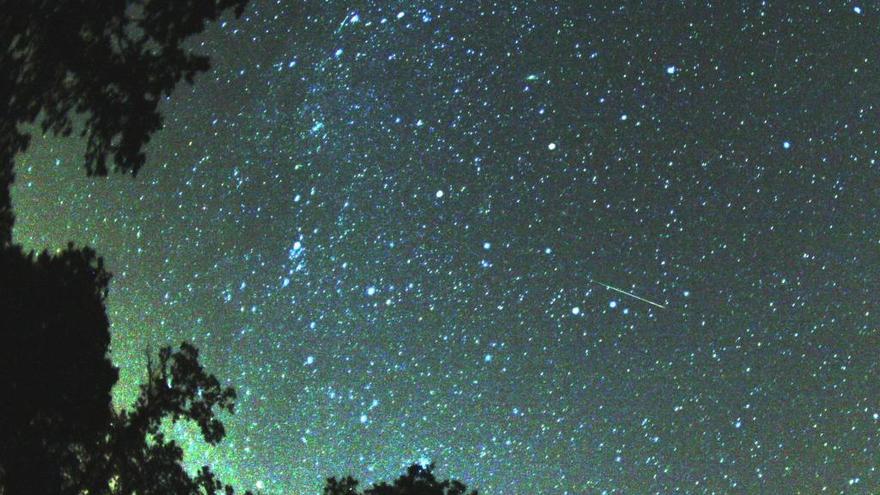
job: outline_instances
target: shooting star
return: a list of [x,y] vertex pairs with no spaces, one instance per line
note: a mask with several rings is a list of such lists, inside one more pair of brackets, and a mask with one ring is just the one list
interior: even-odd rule
[[660,304],[655,302],[626,291],[604,283],[594,280],[591,281],[602,286],[606,288],[623,294],[639,300],[657,307],[662,309],[666,309],[666,306]]

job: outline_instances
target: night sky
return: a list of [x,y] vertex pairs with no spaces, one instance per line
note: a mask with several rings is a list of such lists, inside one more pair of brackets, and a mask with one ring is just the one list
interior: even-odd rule
[[[85,178],[82,144],[74,139],[39,139],[17,162],[15,239],[31,249],[63,247],[69,239],[96,247],[114,273],[109,301],[114,361],[122,368],[117,402],[130,402],[144,373],[145,351],[188,340],[199,346],[206,367],[239,390],[237,414],[227,418],[228,438],[215,449],[196,442],[196,429],[177,429],[195,463],[210,462],[229,483],[270,493],[318,493],[325,477],[351,473],[365,481],[391,479],[410,463],[435,461],[440,476],[458,478],[487,494],[880,493],[880,297],[880,64],[880,12],[872,2],[596,2],[313,2],[253,1],[242,18],[214,24],[191,45],[214,58],[214,69],[176,91],[163,107],[167,122],[148,147],[148,164],[137,177]],[[605,283],[656,304],[606,288]]]

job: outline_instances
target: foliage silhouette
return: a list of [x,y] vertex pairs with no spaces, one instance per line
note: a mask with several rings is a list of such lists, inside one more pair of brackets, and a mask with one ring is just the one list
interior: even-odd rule
[[138,400],[132,410],[114,411],[110,394],[119,374],[106,355],[110,344],[109,323],[104,305],[110,275],[92,249],[68,247],[56,253],[28,254],[12,243],[13,214],[10,195],[16,154],[28,148],[32,123],[44,132],[67,136],[77,128],[86,141],[85,167],[88,175],[106,175],[110,169],[135,175],[145,162],[144,147],[162,122],[157,105],[183,78],[191,83],[195,75],[209,68],[208,58],[185,50],[182,43],[229,9],[239,16],[248,0],[91,0],[0,0],[0,112],[0,227],[0,483],[0,495],[36,494],[233,493],[205,466],[192,478],[182,467],[182,449],[162,433],[163,421],[195,420],[206,442],[216,445],[226,433],[215,413],[232,410],[235,393],[201,368],[196,349],[184,343],[177,352],[163,347],[154,366],[152,361]]
[[182,465],[183,453],[181,448],[162,432],[163,423],[190,419],[198,425],[204,440],[214,446],[224,438],[225,428],[215,413],[222,411],[233,412],[235,393],[231,387],[222,387],[216,377],[206,373],[199,361],[197,348],[185,343],[175,352],[167,347],[159,350],[158,365],[149,360],[146,383],[142,384],[139,396],[133,409],[115,414],[109,432],[101,446],[99,457],[86,471],[88,493],[138,494],[197,494],[234,493],[232,487],[224,484],[213,474],[208,466],[202,467],[195,477],[191,478]]
[[18,246],[0,247],[0,311],[3,321],[0,332],[0,461],[8,493],[25,493],[28,487],[35,492],[52,493],[50,487],[62,485],[61,472],[74,469],[80,453],[91,451],[104,433],[112,417],[110,391],[117,378],[117,371],[106,356],[110,340],[109,323],[103,307],[110,275],[104,270],[102,261],[88,248],[77,250],[71,245],[54,256],[26,254]]
[[[17,0],[0,0],[0,68],[0,140],[0,247],[10,244],[14,219],[10,197],[15,155],[27,148],[31,136],[24,127],[37,122],[42,131],[67,136],[77,127],[86,141],[85,168],[89,175],[107,175],[107,159],[111,156],[114,170],[135,175],[145,162],[144,147],[153,133],[161,127],[162,119],[157,108],[162,97],[168,95],[182,78],[192,83],[195,75],[208,69],[209,57],[190,53],[181,46],[189,37],[202,31],[207,23],[231,8],[240,17],[248,0],[36,0],[24,2]],[[74,120],[83,124],[75,127]]]
[[221,386],[216,377],[205,372],[198,360],[198,350],[185,343],[178,350],[160,349],[157,362],[149,361],[147,379],[132,410],[113,411],[110,392],[119,375],[107,357],[110,340],[109,325],[104,306],[110,276],[92,249],[68,247],[58,253],[26,254],[17,245],[0,248],[0,314],[5,322],[0,328],[0,493],[7,494],[144,494],[232,493],[231,487],[224,486],[206,466],[192,479],[182,467],[182,449],[173,441],[166,438],[160,426],[166,421],[194,420],[206,442],[216,445],[226,432],[216,413],[233,410],[234,390]]
[[327,479],[323,493],[325,495],[477,495],[476,489],[468,493],[466,485],[456,480],[438,481],[433,473],[434,465],[422,466],[418,464],[410,465],[405,474],[401,476],[391,484],[381,482],[361,492],[357,489],[359,482],[350,476],[338,480],[334,477]]

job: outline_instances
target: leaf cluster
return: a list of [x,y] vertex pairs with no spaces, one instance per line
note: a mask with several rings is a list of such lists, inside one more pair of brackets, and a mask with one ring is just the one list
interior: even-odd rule
[[145,162],[144,147],[163,122],[157,107],[162,98],[169,95],[181,79],[192,83],[194,76],[209,68],[209,57],[188,51],[184,42],[204,29],[206,24],[231,9],[240,16],[248,0],[0,0],[0,93],[0,196],[0,245],[10,244],[13,219],[9,192],[14,176],[13,167],[15,155],[27,149],[31,137],[25,126],[37,123],[42,132],[65,136],[72,134],[76,126],[86,142],[85,169],[89,175],[106,175],[110,168],[135,175]]

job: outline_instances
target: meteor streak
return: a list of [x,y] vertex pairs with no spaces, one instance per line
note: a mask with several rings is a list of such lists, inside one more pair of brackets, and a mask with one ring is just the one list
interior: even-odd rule
[[615,287],[592,279],[593,282],[602,286],[606,288],[623,294],[639,300],[657,307],[662,309],[666,309],[666,306],[660,304],[644,298],[624,290]]

